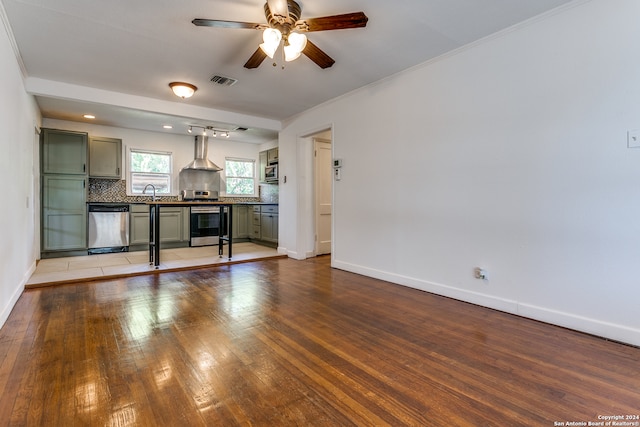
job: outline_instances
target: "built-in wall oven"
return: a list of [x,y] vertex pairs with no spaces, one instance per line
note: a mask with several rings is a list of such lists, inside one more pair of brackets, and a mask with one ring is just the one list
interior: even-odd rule
[[[219,240],[221,224],[220,206],[192,206],[190,217],[190,246],[202,246],[215,245],[219,244]],[[228,218],[225,217],[224,228],[222,235],[228,235]]]

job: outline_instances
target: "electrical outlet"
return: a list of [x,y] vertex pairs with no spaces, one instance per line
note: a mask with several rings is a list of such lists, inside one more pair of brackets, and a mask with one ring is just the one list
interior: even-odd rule
[[487,274],[485,270],[479,267],[478,267],[474,269],[474,277],[477,279],[483,280],[487,280]]

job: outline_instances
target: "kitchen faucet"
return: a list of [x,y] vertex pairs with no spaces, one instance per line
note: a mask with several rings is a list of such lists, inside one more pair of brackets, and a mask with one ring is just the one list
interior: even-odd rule
[[156,189],[154,185],[152,184],[147,184],[144,188],[142,194],[146,194],[146,191],[148,187],[152,187],[153,191],[152,201],[156,202]]

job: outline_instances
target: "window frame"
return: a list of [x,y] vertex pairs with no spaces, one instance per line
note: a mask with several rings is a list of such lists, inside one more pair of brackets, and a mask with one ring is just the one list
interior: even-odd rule
[[[149,192],[145,194],[134,192],[133,187],[133,173],[141,173],[152,174],[161,176],[168,175],[169,193],[156,193],[156,197],[165,197],[178,195],[175,186],[175,178],[173,168],[173,152],[169,151],[140,148],[129,147],[127,154],[127,174],[126,192],[127,196],[150,196],[153,194]],[[141,153],[157,155],[164,155],[169,157],[169,173],[145,172],[132,171],[131,165],[132,155],[134,153]]]
[[[225,157],[224,182],[224,195],[231,198],[236,197],[251,197],[253,198],[258,197],[258,184],[257,167],[257,163],[256,159],[235,157]],[[234,178],[249,179],[249,178],[253,180],[253,194],[245,194],[227,193],[227,179]],[[227,166],[227,162],[233,162],[252,163],[253,167],[253,176],[251,177],[227,176],[227,172],[229,169]]]

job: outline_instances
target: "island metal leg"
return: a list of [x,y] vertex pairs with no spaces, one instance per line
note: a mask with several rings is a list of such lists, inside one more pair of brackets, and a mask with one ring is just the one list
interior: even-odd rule
[[233,205],[229,205],[227,206],[228,214],[228,259],[232,259],[232,236],[233,230],[232,226],[233,220]]
[[155,206],[149,206],[149,260],[149,264],[152,265],[154,261],[154,248],[155,244],[154,233],[154,212]]
[[[223,254],[224,242],[227,241],[228,243],[228,259],[231,259],[232,255],[232,204],[227,206],[220,206],[220,216],[219,239],[218,249],[219,251],[219,257],[222,258]],[[225,234],[225,230],[227,230],[226,236]]]
[[160,209],[159,205],[155,205],[154,214],[154,231],[153,235],[154,243],[154,263],[155,269],[158,269],[160,264]]

